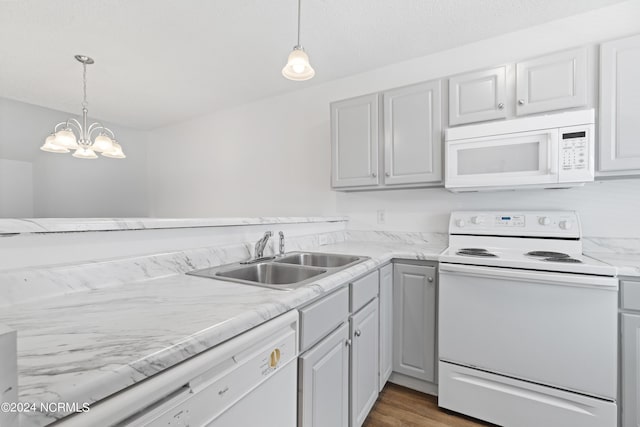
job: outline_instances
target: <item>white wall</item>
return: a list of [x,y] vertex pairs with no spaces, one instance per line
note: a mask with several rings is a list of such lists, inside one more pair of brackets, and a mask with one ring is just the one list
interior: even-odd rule
[[[69,154],[54,154],[38,150],[45,138],[57,123],[64,121],[70,116],[66,113],[8,99],[0,98],[0,159],[31,164],[32,172],[33,214],[23,209],[19,211],[0,205],[0,217],[30,216],[41,217],[119,217],[148,215],[147,184],[147,133],[107,124],[116,134],[128,157],[124,160],[102,158],[95,160],[83,160],[74,158]],[[7,182],[5,174],[0,174],[0,179],[5,180],[0,186],[13,188],[26,185],[24,181],[17,182],[21,178],[13,174],[14,183]],[[3,191],[5,198],[0,197],[0,203],[7,203],[10,191]],[[16,201],[15,190],[11,198]]]
[[[158,216],[176,216],[344,214],[352,216],[355,226],[418,231],[446,231],[446,215],[453,209],[499,208],[576,209],[581,211],[586,235],[640,236],[640,228],[634,221],[639,211],[640,180],[599,183],[584,188],[565,191],[526,191],[502,193],[452,195],[442,189],[389,191],[358,193],[335,193],[330,190],[330,143],[329,102],[341,99],[532,57],[580,45],[590,45],[640,32],[640,2],[634,0],[609,7],[375,70],[201,117],[192,121],[152,132],[150,157],[151,213]],[[376,225],[375,211],[384,208],[388,211],[387,225]]]

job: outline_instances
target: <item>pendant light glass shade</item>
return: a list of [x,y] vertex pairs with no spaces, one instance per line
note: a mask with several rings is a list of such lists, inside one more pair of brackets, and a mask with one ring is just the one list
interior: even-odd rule
[[46,137],[44,144],[39,148],[43,151],[54,153],[69,153],[69,150],[63,147],[54,144],[56,137],[53,133]]
[[112,148],[110,151],[106,151],[102,153],[102,156],[112,158],[121,159],[126,158],[125,154],[124,154],[120,144],[118,144],[116,140],[112,140]]
[[77,140],[75,135],[73,131],[69,128],[65,128],[60,130],[55,133],[55,139],[53,142],[53,144],[63,148],[69,149],[73,149],[78,148]]
[[72,155],[72,156],[77,158],[84,159],[97,159],[98,157],[94,151],[90,148],[79,147]]
[[113,148],[113,142],[111,138],[104,134],[101,134],[96,137],[92,146],[91,147],[95,152],[102,153],[111,151]]
[[310,80],[315,74],[315,70],[311,67],[308,56],[301,46],[295,46],[293,50],[289,55],[287,64],[282,70],[283,76],[290,80],[299,81]]

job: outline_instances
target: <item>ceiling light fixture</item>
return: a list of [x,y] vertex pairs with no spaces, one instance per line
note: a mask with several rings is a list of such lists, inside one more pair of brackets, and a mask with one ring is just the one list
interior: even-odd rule
[[310,66],[309,58],[300,44],[300,0],[298,0],[298,22],[297,43],[294,47],[292,52],[289,55],[287,65],[282,69],[282,73],[285,78],[296,81],[302,81],[311,79],[315,74],[315,70]]
[[[66,122],[62,122],[56,125],[53,132],[46,138],[44,143],[40,148],[41,150],[54,153],[68,153],[74,149],[73,157],[84,159],[98,159],[97,153],[101,153],[105,157],[122,159],[126,157],[123,152],[121,146],[116,142],[114,133],[100,123],[96,122],[88,126],[87,119],[88,111],[86,66],[94,63],[93,59],[84,55],[75,55],[75,59],[83,64],[83,91],[82,114],[82,124],[73,118],[69,118]],[[73,131],[77,131],[78,137]]]

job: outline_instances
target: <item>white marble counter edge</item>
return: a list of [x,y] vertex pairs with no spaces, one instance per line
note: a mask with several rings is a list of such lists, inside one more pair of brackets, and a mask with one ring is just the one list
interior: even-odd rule
[[[75,389],[82,390],[83,396],[67,395],[63,396],[58,392],[60,399],[71,402],[82,401],[90,396],[90,402],[96,402],[137,383],[146,378],[159,373],[186,359],[202,352],[274,318],[290,310],[300,308],[321,296],[334,290],[394,259],[423,260],[436,261],[444,248],[418,246],[413,250],[387,248],[384,252],[371,256],[363,262],[333,274],[316,282],[282,294],[282,300],[266,302],[239,316],[192,334],[174,345],[116,368],[111,367],[102,379],[95,382],[95,389],[87,383]],[[42,413],[29,414],[49,420],[47,424],[61,418],[65,413],[46,414]],[[66,392],[72,393],[71,389],[64,388]]]
[[269,224],[287,224],[333,222],[348,222],[348,216],[329,216],[327,217],[262,217],[240,218],[236,217],[220,218],[92,218],[32,218],[0,219],[0,234],[45,233],[79,232],[92,231],[112,231],[158,229],[213,227],[241,226]]

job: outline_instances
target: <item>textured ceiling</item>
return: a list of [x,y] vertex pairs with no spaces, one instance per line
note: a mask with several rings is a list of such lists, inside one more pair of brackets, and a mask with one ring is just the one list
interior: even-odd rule
[[296,37],[296,0],[0,0],[0,96],[66,111],[77,113],[81,99],[81,66],[72,57],[79,52],[94,57],[97,63],[88,69],[90,114],[101,119],[144,130],[184,120],[193,116],[360,72],[612,4],[622,0],[302,0],[302,42],[316,71],[316,78],[307,82],[286,81],[280,73]]

